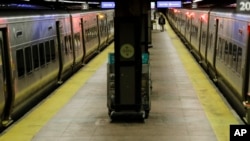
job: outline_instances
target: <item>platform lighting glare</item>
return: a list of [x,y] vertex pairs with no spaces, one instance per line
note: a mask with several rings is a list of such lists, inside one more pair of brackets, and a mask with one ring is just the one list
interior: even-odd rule
[[99,18],[102,19],[105,17],[103,14],[98,14]]

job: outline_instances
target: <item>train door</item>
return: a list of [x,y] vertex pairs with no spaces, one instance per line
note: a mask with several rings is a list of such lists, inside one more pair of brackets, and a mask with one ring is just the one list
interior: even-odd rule
[[248,30],[247,42],[246,53],[246,61],[245,66],[243,72],[245,72],[243,75],[242,73],[243,77],[243,81],[242,94],[244,101],[244,103],[243,101],[245,107],[247,111],[246,119],[249,125],[250,121],[250,81],[249,83],[250,79],[250,73],[249,75],[250,67],[250,26],[249,24],[247,28]]
[[14,100],[14,90],[13,74],[11,69],[11,65],[10,54],[9,49],[7,43],[7,30],[5,27],[4,29],[0,29],[0,78],[0,93],[1,91],[0,98],[0,107],[1,117],[0,117],[2,122],[1,124],[2,126],[6,126],[10,123],[10,119],[12,107]]
[[84,30],[85,32],[84,27],[84,22],[82,17],[81,19],[81,27],[82,37],[81,41],[82,40],[83,54],[82,62],[84,63],[84,61],[86,54],[86,46],[85,41],[86,43],[85,38],[85,34]]
[[58,82],[59,84],[62,83],[62,77],[63,65],[63,61],[62,52],[63,54],[62,50],[63,46],[62,48],[63,45],[62,40],[63,37],[61,37],[62,27],[60,25],[60,21],[56,21],[56,30],[58,45],[59,62],[59,67],[58,78]]
[[[217,42],[218,38],[218,32],[219,20],[217,17],[215,20],[215,30],[214,34],[215,32],[214,40],[214,44],[211,46],[214,47],[213,54],[212,59],[213,57],[212,61],[212,65],[214,69],[215,73],[215,77],[217,73],[216,70],[216,55],[217,57],[219,53],[222,52],[221,49],[222,48],[218,46],[222,44],[220,43],[221,44],[217,45],[218,40]],[[212,40],[212,38],[209,39]]]
[[96,22],[97,26],[97,30],[98,42],[98,51],[100,51],[101,41],[100,27],[101,22],[100,24],[101,20],[99,19],[99,15],[97,13],[96,18],[97,24]]
[[5,101],[5,77],[4,73],[3,58],[2,60],[3,56],[2,50],[3,46],[3,43],[2,34],[0,30],[0,116],[2,117],[4,109]]

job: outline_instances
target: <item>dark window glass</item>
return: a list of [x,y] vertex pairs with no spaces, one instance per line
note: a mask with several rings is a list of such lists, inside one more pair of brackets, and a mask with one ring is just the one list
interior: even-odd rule
[[39,52],[40,60],[40,64],[42,67],[45,63],[45,56],[44,45],[45,44],[41,43],[39,45]]
[[56,56],[55,49],[55,41],[54,40],[50,40],[51,52],[51,59],[54,60],[55,60]]
[[38,68],[39,66],[39,55],[38,46],[37,45],[33,45],[32,47],[32,51],[34,64],[34,69]]
[[50,53],[50,46],[49,41],[46,41],[45,43],[45,47],[46,59],[46,63],[50,62],[51,58]]
[[17,69],[18,77],[24,76],[25,72],[24,63],[24,54],[22,49],[16,51],[16,55]]
[[25,60],[26,68],[26,72],[29,73],[32,71],[32,58],[31,47],[26,47],[25,50]]

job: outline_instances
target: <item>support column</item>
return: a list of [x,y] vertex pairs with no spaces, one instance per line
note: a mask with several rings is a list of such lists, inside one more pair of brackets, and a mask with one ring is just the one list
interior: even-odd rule
[[142,61],[142,52],[147,51],[148,41],[147,27],[148,28],[146,16],[148,12],[144,6],[149,3],[148,0],[116,0],[115,3],[115,64],[115,104],[114,108],[116,112],[125,110],[140,111],[142,102],[141,97],[141,83]]

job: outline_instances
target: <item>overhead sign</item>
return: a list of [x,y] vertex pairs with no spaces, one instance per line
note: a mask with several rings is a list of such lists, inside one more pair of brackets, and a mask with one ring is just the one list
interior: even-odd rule
[[180,1],[157,1],[157,5],[156,3],[157,7],[158,8],[178,8],[182,7],[182,2]]
[[101,2],[101,8],[112,8],[110,9],[115,8],[115,2]]
[[237,0],[237,9],[236,7],[237,11],[238,12],[242,13],[246,13],[250,12],[250,0]]

